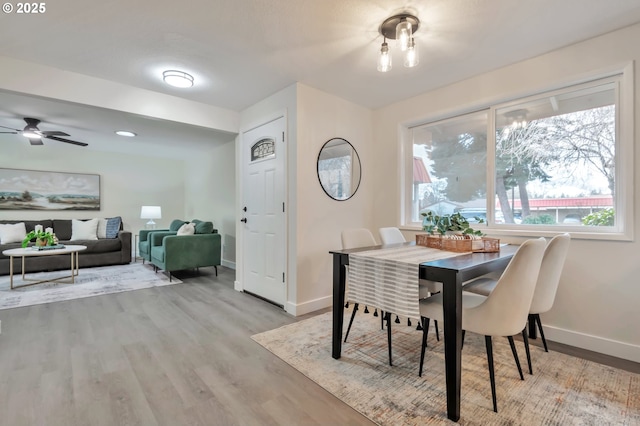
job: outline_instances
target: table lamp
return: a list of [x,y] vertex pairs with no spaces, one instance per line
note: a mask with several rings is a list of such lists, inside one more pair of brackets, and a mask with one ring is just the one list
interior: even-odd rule
[[142,206],[141,209],[140,219],[149,219],[146,225],[147,229],[155,229],[156,223],[152,220],[161,218],[161,206]]

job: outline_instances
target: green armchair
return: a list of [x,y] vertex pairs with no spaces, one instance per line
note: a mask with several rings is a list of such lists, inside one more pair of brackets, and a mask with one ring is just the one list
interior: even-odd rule
[[[204,227],[204,233],[197,233],[193,235],[177,235],[172,231],[156,231],[149,234],[150,250],[150,261],[155,267],[163,270],[168,273],[171,281],[171,272],[175,271],[210,266],[214,266],[217,275],[217,266],[221,264],[221,235],[215,230],[210,222],[199,222],[203,224],[211,224],[209,228]],[[198,229],[196,224],[196,233]]]
[[172,221],[170,225],[169,229],[140,230],[139,233],[138,249],[140,257],[142,257],[144,263],[145,260],[151,262],[151,243],[150,234],[154,232],[167,232],[171,231],[172,235],[176,235],[177,231],[183,224],[188,222],[177,219]]

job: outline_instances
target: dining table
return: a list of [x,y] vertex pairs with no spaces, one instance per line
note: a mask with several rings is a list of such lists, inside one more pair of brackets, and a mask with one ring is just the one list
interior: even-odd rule
[[[456,422],[460,419],[461,381],[462,321],[462,287],[465,282],[489,273],[504,270],[517,250],[517,245],[501,245],[499,252],[457,253],[452,256],[420,263],[417,269],[416,284],[421,280],[442,282],[443,306],[446,397],[447,417]],[[362,247],[354,249],[333,250],[329,252],[333,257],[332,354],[333,359],[341,359],[345,296],[346,268],[349,264],[349,256],[353,254],[410,245],[415,245],[415,241],[396,245]]]

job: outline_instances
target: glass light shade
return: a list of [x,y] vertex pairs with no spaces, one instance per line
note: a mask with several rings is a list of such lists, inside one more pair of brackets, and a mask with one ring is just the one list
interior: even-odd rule
[[131,137],[135,137],[136,135],[136,133],[128,131],[120,130],[119,131],[115,131],[116,134],[120,136]]
[[405,53],[404,60],[404,67],[408,67],[408,68],[416,66],[419,62],[418,50],[413,37],[410,40],[408,48]]
[[23,136],[29,139],[41,139],[42,136],[34,131],[26,130],[22,132],[22,134]]
[[382,45],[379,53],[378,60],[377,70],[381,72],[386,72],[392,69],[392,59],[389,50],[388,45],[385,40]]
[[168,70],[163,72],[163,79],[166,83],[175,87],[182,88],[188,88],[194,86],[194,78],[189,74],[185,72],[176,70]]
[[401,51],[406,51],[409,47],[410,40],[412,37],[412,26],[410,22],[405,19],[407,18],[402,18],[400,22],[396,25],[396,42]]

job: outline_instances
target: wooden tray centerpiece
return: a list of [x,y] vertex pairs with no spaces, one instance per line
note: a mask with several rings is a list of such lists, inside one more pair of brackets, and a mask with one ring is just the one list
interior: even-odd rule
[[[416,244],[437,249],[455,252],[498,252],[500,249],[499,239],[487,237],[483,236],[482,232],[471,228],[469,223],[466,218],[459,213],[455,213],[450,215],[436,215],[431,212],[422,213],[423,219],[423,230],[427,231],[427,234],[416,234]],[[482,219],[478,218],[478,223],[483,223]]]

